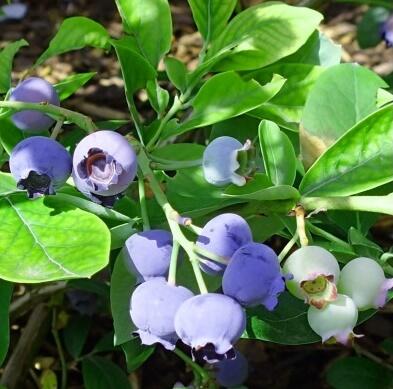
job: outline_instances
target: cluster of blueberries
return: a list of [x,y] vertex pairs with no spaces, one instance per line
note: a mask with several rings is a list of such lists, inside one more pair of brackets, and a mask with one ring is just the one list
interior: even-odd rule
[[[134,150],[125,137],[113,131],[102,130],[88,135],[79,142],[75,150],[72,158],[68,151],[56,140],[43,136],[31,136],[18,143],[12,151],[9,162],[11,173],[16,181],[19,189],[26,190],[31,198],[54,193],[63,186],[71,174],[78,190],[95,202],[108,206],[112,206],[114,202],[135,178],[137,167],[137,158]],[[45,80],[37,77],[30,77],[22,82],[11,92],[9,100],[31,103],[40,103],[45,102],[59,106],[59,98],[53,86]],[[53,125],[54,120],[41,112],[33,110],[24,110],[14,114],[11,118],[16,127],[29,135],[35,135],[47,130]]]
[[290,272],[293,276],[291,280],[287,280],[287,288],[292,295],[310,304],[308,311],[308,321],[312,329],[321,337],[323,342],[330,341],[335,341],[346,344],[356,335],[352,332],[358,321],[358,311],[381,308],[387,302],[387,291],[393,287],[393,279],[386,279],[382,268],[374,259],[363,257],[355,258],[347,263],[341,270],[336,259],[329,251],[317,246],[305,246],[297,250],[289,256],[283,267],[284,271]]
[[245,220],[236,214],[226,213],[214,217],[203,227],[197,239],[196,246],[226,260],[227,264],[219,263],[200,255],[200,268],[207,274],[222,275],[222,293],[207,293],[195,295],[185,287],[171,284],[166,280],[170,264],[173,243],[171,234],[164,230],[151,230],[133,234],[126,242],[125,247],[128,268],[137,278],[138,285],[132,294],[130,308],[130,315],[143,344],[161,343],[167,350],[173,350],[179,338],[191,348],[194,357],[216,365],[221,373],[217,376],[221,384],[228,383],[224,378],[231,372],[231,385],[239,385],[246,377],[247,365],[243,356],[237,357],[240,353],[233,348],[233,344],[239,339],[246,327],[246,316],[244,308],[261,304],[271,311],[278,305],[278,295],[284,291],[286,276],[282,275],[277,255],[271,248],[263,244],[253,242],[250,228]]

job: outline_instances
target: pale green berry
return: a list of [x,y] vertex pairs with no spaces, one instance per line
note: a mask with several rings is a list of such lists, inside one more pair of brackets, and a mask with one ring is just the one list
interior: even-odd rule
[[358,311],[356,305],[350,297],[338,293],[336,300],[328,304],[322,309],[318,309],[312,306],[309,307],[308,314],[308,322],[311,328],[322,338],[322,343],[332,338],[338,342],[346,345],[350,339],[354,336],[353,330],[357,322],[358,316]]
[[306,246],[300,248],[290,255],[283,266],[284,273],[289,273],[293,275],[292,279],[286,282],[289,292],[297,298],[302,299],[319,308],[323,308],[328,301],[334,301],[336,297],[337,293],[336,285],[338,281],[340,271],[338,263],[335,257],[329,252],[322,247],[314,246]]
[[386,279],[382,268],[374,259],[363,257],[359,257],[348,262],[341,271],[339,286],[339,291],[351,297],[360,311],[366,310],[372,308],[379,308],[385,305],[387,298],[387,291],[393,287],[393,279]]

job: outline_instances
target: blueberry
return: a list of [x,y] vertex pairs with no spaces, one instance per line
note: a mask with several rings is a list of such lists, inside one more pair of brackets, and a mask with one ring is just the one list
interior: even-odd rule
[[172,247],[172,236],[170,232],[163,230],[150,230],[133,234],[125,243],[127,258],[127,264],[131,272],[137,275],[137,282],[142,282],[154,277],[166,277],[169,269]]
[[213,293],[208,293],[193,297],[182,304],[179,309],[175,317],[175,325],[176,333],[183,342],[191,347],[193,356],[200,357],[210,363],[216,362],[223,359],[234,358],[235,356],[233,345],[240,337],[245,329],[246,323],[246,316],[242,307],[233,299],[225,295]]
[[366,310],[372,308],[377,309],[384,306],[387,300],[387,291],[393,287],[393,279],[386,279],[382,268],[377,262],[372,259],[364,257],[359,257],[346,264],[341,271],[339,286],[339,292],[351,297],[360,311]]
[[53,139],[41,136],[28,137],[16,145],[12,151],[9,162],[11,174],[17,182],[17,188],[27,190],[29,198],[33,198],[44,195],[52,194],[63,185],[71,174],[72,166],[72,162],[71,157],[65,148],[59,143]]
[[338,293],[336,300],[328,304],[322,309],[318,309],[312,306],[309,307],[308,314],[308,322],[312,329],[322,338],[322,342],[328,341],[332,338],[336,341],[343,344],[347,344],[354,335],[353,330],[357,322],[358,316],[358,311],[356,306],[352,299],[347,296]]
[[[209,221],[203,228],[202,231],[197,240],[196,245],[216,255],[224,257],[229,260],[235,251],[242,246],[252,241],[252,232],[246,221],[241,217],[235,214],[230,213],[226,213],[217,216]],[[205,272],[212,275],[222,274],[224,272],[226,265],[221,263],[215,262],[202,257],[203,261],[200,264],[201,269]]]
[[393,15],[391,15],[383,24],[381,30],[381,35],[382,39],[386,42],[387,47],[393,47]]
[[223,290],[225,294],[235,299],[244,306],[254,306],[260,304],[264,305],[269,310],[273,310],[276,306],[278,302],[277,296],[285,290],[285,282],[280,269],[278,258],[274,251],[269,247],[263,244],[257,243],[249,243],[235,251],[223,275]]
[[181,286],[170,286],[165,279],[161,277],[156,277],[141,284],[136,288],[131,297],[130,314],[132,321],[139,330],[136,331],[139,335],[143,344],[148,345],[159,343],[169,350],[174,350],[176,342],[178,338],[175,331],[174,322],[175,315],[182,303],[193,296],[192,292]]
[[248,376],[248,363],[246,358],[240,352],[236,350],[236,355],[234,359],[229,359],[223,360],[218,362],[213,365],[216,372],[215,374],[217,381],[221,386],[228,387],[236,387],[244,383]]
[[337,290],[336,286],[339,279],[340,268],[336,259],[333,255],[322,247],[314,246],[306,246],[300,248],[290,255],[286,261],[283,267],[284,272],[293,275],[293,279],[286,282],[289,292],[296,297],[304,300],[318,308],[322,308],[330,301],[334,301],[337,295]]
[[[249,141],[243,146],[237,139],[227,136],[223,136],[215,139],[209,143],[204,152],[202,165],[204,176],[206,181],[216,186],[224,186],[231,183],[242,187],[246,182],[245,175],[250,170],[248,165],[251,162],[240,157],[239,152],[246,152],[251,150],[251,145]],[[242,156],[247,156],[247,153],[246,153]]]
[[[12,101],[28,102],[33,103],[47,103],[58,106],[60,105],[60,101],[56,91],[52,85],[44,79],[36,77],[31,77],[18,84],[12,91],[9,100]],[[12,120],[16,127],[26,132],[35,133],[41,132],[48,129],[55,121],[50,117],[41,112],[32,110],[26,110],[15,113],[12,117]]]
[[128,187],[135,177],[137,168],[137,158],[134,150],[125,137],[113,131],[103,130],[91,134],[82,139],[80,143],[76,147],[73,158],[73,177],[76,187],[86,196],[95,202],[108,206],[112,206],[117,198],[119,198],[122,192]]

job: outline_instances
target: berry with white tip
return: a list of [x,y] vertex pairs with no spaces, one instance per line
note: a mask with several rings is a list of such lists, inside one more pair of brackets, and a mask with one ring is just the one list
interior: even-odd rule
[[235,299],[241,304],[248,307],[260,304],[264,305],[269,310],[273,310],[278,303],[278,297],[285,289],[285,278],[282,276],[278,258],[274,251],[269,247],[263,244],[257,243],[248,243],[237,250],[232,257],[224,273],[222,285],[225,294]]
[[209,143],[204,152],[202,165],[204,176],[207,182],[216,186],[224,186],[232,183],[238,186],[242,186],[246,184],[246,177],[253,169],[252,159],[249,158],[252,150],[250,141],[247,141],[244,146],[235,138],[227,136],[223,136],[215,139]]
[[136,288],[131,297],[130,311],[130,315],[133,322],[138,329],[136,332],[139,334],[142,344],[149,345],[156,343],[161,343],[167,350],[174,350],[176,342],[178,338],[175,331],[174,318],[180,306],[187,300],[193,297],[193,292],[181,286],[177,286],[169,285],[165,279],[161,277],[157,277],[143,283]]
[[134,150],[125,137],[113,131],[106,130],[102,130],[90,134],[81,140],[74,151],[73,162],[73,177],[76,187],[86,196],[95,202],[108,206],[113,206],[114,202],[118,199],[123,191],[126,190],[135,177],[137,168],[137,158]]
[[361,311],[373,308],[376,309],[383,307],[386,303],[387,299],[387,293],[389,289],[393,288],[393,279],[386,279],[385,275],[382,268],[377,262],[370,258],[363,257],[359,257],[346,264],[341,271],[340,277],[340,281],[338,286],[339,292],[347,295],[352,298],[359,310]]
[[[20,83],[12,91],[9,100],[14,101],[33,103],[47,103],[58,106],[60,105],[60,101],[56,91],[52,85],[44,79],[36,77],[30,77]],[[17,127],[23,131],[34,133],[38,133],[49,129],[54,122],[54,119],[39,111],[33,110],[24,110],[14,114],[11,119],[15,125]]]
[[334,301],[337,295],[337,283],[339,279],[340,270],[339,265],[335,257],[329,252],[322,247],[314,246],[306,246],[300,248],[290,255],[286,261],[283,267],[284,272],[294,275],[292,279],[286,282],[289,292],[296,297],[304,300],[318,308],[322,308],[330,301]]
[[71,174],[72,166],[72,160],[70,155],[66,149],[59,143],[53,139],[41,136],[28,137],[16,145],[11,154],[9,162],[11,173],[17,183],[19,189],[27,190],[29,198],[34,198],[45,195],[55,194],[56,190],[63,186]]
[[138,283],[149,280],[154,277],[166,277],[169,269],[173,241],[171,233],[165,230],[150,230],[136,233],[126,240],[125,245],[125,250],[127,258],[127,265],[131,272],[137,276],[137,281]]
[[176,333],[183,342],[192,348],[193,356],[199,356],[208,362],[213,363],[223,359],[234,358],[235,354],[233,344],[239,339],[246,327],[246,316],[242,307],[233,299],[225,295],[213,293],[208,293],[195,296],[185,301],[180,307],[175,317],[175,325]]
[[[203,228],[197,240],[196,245],[201,248],[226,259],[229,261],[234,252],[242,246],[252,241],[252,232],[247,222],[241,217],[232,213],[226,213],[217,216],[210,220]],[[208,274],[215,275],[221,274],[225,271],[226,264],[216,262],[203,257],[200,263],[201,269]]]
[[336,300],[328,304],[322,309],[318,309],[312,306],[309,307],[307,316],[310,327],[322,338],[322,342],[326,342],[332,338],[338,342],[346,345],[355,336],[353,330],[357,322],[358,316],[358,311],[354,301],[349,297],[338,293]]

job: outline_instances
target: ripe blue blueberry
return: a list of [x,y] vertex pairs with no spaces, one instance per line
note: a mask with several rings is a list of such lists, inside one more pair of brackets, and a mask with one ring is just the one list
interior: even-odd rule
[[149,280],[141,284],[136,288],[131,297],[130,311],[130,315],[133,322],[138,329],[136,332],[139,334],[142,343],[148,345],[159,343],[169,350],[173,350],[178,339],[175,331],[174,322],[175,315],[182,303],[193,296],[192,292],[181,286],[175,286],[169,285],[165,279],[161,277],[157,277]]
[[337,284],[339,279],[340,269],[337,260],[330,252],[323,248],[318,246],[306,246],[300,248],[291,254],[286,261],[283,267],[284,271],[293,275],[293,278],[286,282],[289,292],[296,297],[304,300],[318,308],[323,308],[327,303],[336,299],[337,295]]
[[[202,165],[204,176],[206,181],[216,186],[224,186],[231,183],[240,186],[245,185],[246,181],[245,177],[249,171],[248,167],[249,161],[242,158],[240,158],[241,152],[246,152],[252,147],[249,141],[243,146],[237,139],[227,136],[223,136],[215,139],[209,143],[204,152]],[[243,154],[247,157],[247,153]]]
[[234,359],[228,359],[220,361],[214,364],[215,374],[218,383],[222,386],[231,388],[232,387],[236,387],[244,383],[248,376],[248,363],[246,358],[240,352],[236,350],[236,355]]
[[[28,102],[33,103],[47,103],[58,106],[60,105],[60,101],[56,91],[52,85],[44,79],[36,77],[31,77],[18,84],[12,91],[9,100],[12,101]],[[16,127],[26,132],[35,133],[41,132],[48,129],[55,121],[50,117],[41,112],[32,110],[26,110],[15,113],[12,117],[12,120]]]
[[351,297],[360,311],[366,310],[372,308],[377,309],[382,307],[386,304],[387,298],[387,293],[389,289],[393,288],[393,279],[386,279],[382,268],[374,259],[363,257],[359,257],[348,262],[341,271],[339,286],[339,292]]
[[278,297],[285,289],[285,282],[280,269],[278,258],[274,251],[269,247],[263,244],[257,243],[248,243],[237,250],[233,255],[224,273],[222,286],[225,294],[235,299],[244,306],[254,306],[260,304],[264,305],[269,310],[273,310],[278,303]]
[[240,337],[245,329],[246,323],[246,317],[243,308],[233,299],[225,295],[213,293],[198,295],[187,300],[181,305],[175,317],[175,325],[176,333],[183,342],[191,347],[193,356],[199,356],[208,362],[212,363],[224,359],[235,357],[233,345]]
[[137,283],[142,282],[154,277],[164,277],[167,275],[170,263],[170,259],[172,250],[172,237],[171,233],[165,230],[150,230],[147,231],[136,233],[129,238],[125,242],[127,258],[127,264],[131,272],[137,275]]
[[385,22],[382,26],[381,30],[381,34],[382,38],[386,43],[387,47],[392,47],[393,45],[393,15],[391,15]]
[[137,168],[137,158],[134,150],[125,137],[113,131],[103,130],[91,134],[82,139],[80,143],[76,147],[73,158],[73,177],[76,187],[86,196],[95,202],[112,207],[117,198],[118,199],[123,191],[128,187],[135,177]]
[[358,316],[358,311],[356,305],[350,297],[338,293],[336,300],[331,302],[321,309],[311,306],[309,307],[307,316],[310,327],[322,338],[322,342],[325,342],[332,338],[339,343],[346,344],[355,336],[353,330],[357,322]]
[[[230,213],[226,213],[217,216],[209,221],[203,228],[197,240],[196,245],[214,254],[225,258],[229,260],[235,251],[242,246],[252,241],[252,233],[250,228],[246,221],[241,217],[235,214]],[[226,265],[202,257],[200,264],[201,269],[206,273],[214,275],[221,274],[224,272]]]
[[65,148],[58,142],[50,138],[39,136],[27,138],[20,142],[16,146],[12,151],[9,162],[11,173],[17,183],[19,189],[27,190],[29,198],[35,198],[43,195],[54,194],[57,189],[64,185],[71,173],[72,167],[72,162],[71,157]]

